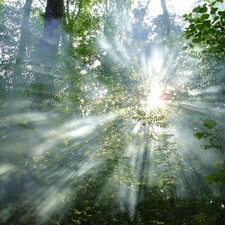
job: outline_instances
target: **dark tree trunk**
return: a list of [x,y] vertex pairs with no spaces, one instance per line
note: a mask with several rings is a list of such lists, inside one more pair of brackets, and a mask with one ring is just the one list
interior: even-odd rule
[[39,69],[39,72],[35,74],[35,83],[34,87],[35,99],[35,103],[38,108],[44,110],[48,110],[52,104],[54,97],[54,70],[56,62],[59,44],[62,28],[62,23],[64,8],[63,0],[48,0],[45,12],[42,16],[44,17],[44,26],[42,38],[40,41],[38,49],[38,56],[37,60]]
[[51,57],[56,55],[58,51],[58,48],[61,35],[62,21],[64,9],[63,2],[63,0],[48,0],[45,12],[43,16],[44,18],[44,27],[43,36],[40,42],[39,50],[43,55],[41,56],[42,60],[41,59],[42,63],[46,64],[46,59],[49,63]]

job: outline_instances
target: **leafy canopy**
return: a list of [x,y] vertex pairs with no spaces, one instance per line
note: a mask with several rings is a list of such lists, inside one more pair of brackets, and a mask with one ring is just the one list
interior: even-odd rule
[[187,48],[193,49],[195,45],[200,45],[204,47],[203,53],[216,53],[219,57],[224,57],[225,51],[224,52],[225,42],[224,32],[225,22],[225,11],[221,9],[223,4],[224,0],[216,0],[214,1],[207,1],[202,5],[198,6],[193,9],[191,13],[184,15],[184,20],[189,23],[189,24],[184,33],[185,38],[189,40],[188,44],[184,48],[184,50],[189,49]]

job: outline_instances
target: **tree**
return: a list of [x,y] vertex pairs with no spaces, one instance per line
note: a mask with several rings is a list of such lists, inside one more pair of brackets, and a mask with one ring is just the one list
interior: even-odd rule
[[[223,83],[224,77],[223,71],[224,57],[224,53],[223,49],[224,45],[222,28],[224,21],[224,17],[221,3],[224,1],[208,1],[201,5],[194,8],[190,14],[184,15],[185,20],[190,24],[185,30],[184,36],[189,40],[188,44],[183,48],[188,50],[192,57],[198,60],[197,69],[194,75],[197,85],[193,83],[193,87],[196,91],[195,98],[202,102],[206,102],[207,106],[207,112],[202,111],[200,119],[204,121],[202,122],[201,131],[195,132],[194,135],[197,139],[202,140],[201,148],[205,150],[214,150],[213,157],[213,161],[212,159],[206,162],[204,166],[206,171],[208,171],[204,177],[206,184],[213,183],[218,185],[211,191],[209,188],[206,195],[213,199],[210,203],[213,209],[211,214],[208,219],[209,221],[214,219],[214,220],[222,222],[224,219],[221,213],[221,205],[223,208],[223,192],[221,187],[224,185],[223,178],[223,146],[224,141],[221,135],[223,128],[223,120],[214,108],[215,106],[220,112],[220,102],[223,101],[222,96],[224,87]],[[198,220],[207,216],[203,213],[198,213]],[[217,169],[213,168],[217,164]],[[219,120],[215,121],[216,116]]]
[[[17,105],[14,100],[12,106],[5,111],[8,101],[2,97],[1,132],[2,144],[0,168],[1,178],[1,197],[0,224],[10,224],[92,224],[200,224],[203,220],[212,224],[217,220],[223,221],[222,214],[217,213],[222,209],[203,177],[205,171],[209,172],[212,167],[206,160],[201,161],[200,150],[196,151],[196,143],[191,143],[190,134],[203,115],[186,104],[186,108],[180,102],[190,103],[191,94],[187,93],[189,87],[183,79],[191,70],[192,63],[185,52],[180,51],[183,41],[181,37],[182,28],[176,19],[176,15],[171,15],[165,1],[160,1],[164,13],[152,19],[148,14],[150,1],[145,2],[143,7],[134,9],[130,0],[118,1],[85,0],[77,1],[64,1],[48,0],[44,14],[40,8],[31,6],[28,29],[31,42],[24,43],[20,25],[16,26],[18,37],[7,45],[8,39],[1,40],[8,54],[12,45],[13,58],[4,62],[4,73],[10,75],[8,80],[3,76],[4,97],[8,92],[17,97]],[[158,81],[164,89],[163,95],[170,98],[171,107],[163,109],[151,109],[148,99],[156,86],[154,81]],[[9,85],[14,67],[22,72],[21,79],[14,84],[19,91]],[[190,138],[182,145],[169,126],[169,120],[173,121],[177,132]],[[6,27],[11,22],[9,15],[5,13],[6,23],[0,22]],[[23,66],[17,68],[9,65],[19,66],[19,55]],[[194,82],[202,77],[198,74]],[[2,36],[8,36],[5,29]],[[192,84],[193,89],[197,88],[197,84]],[[12,5],[10,9],[18,12]],[[28,0],[24,6],[32,2]],[[13,36],[10,27],[9,34]]]
[[29,40],[29,23],[30,17],[31,7],[33,0],[26,0],[26,1],[23,8],[23,14],[21,24],[21,28],[19,45],[16,59],[15,72],[13,73],[17,74],[15,76],[15,80],[17,76],[17,78],[18,80],[22,79],[22,66],[24,62],[26,50],[27,40]]
[[186,39],[192,39],[185,48],[192,48],[196,45],[200,44],[203,49],[202,53],[209,53],[214,55],[219,58],[224,58],[224,51],[223,53],[224,45],[224,39],[223,34],[224,20],[225,16],[224,11],[220,9],[224,0],[218,0],[214,1],[208,1],[201,5],[194,8],[192,12],[188,14],[184,15],[185,21],[189,22],[189,26],[185,29],[185,34]]
[[42,15],[44,19],[44,26],[42,39],[40,41],[38,51],[39,51],[39,55],[37,60],[39,64],[39,66],[45,70],[47,69],[47,74],[43,70],[43,74],[35,74],[35,80],[34,85],[32,85],[36,88],[32,91],[36,94],[35,100],[38,107],[44,107],[44,111],[48,109],[52,103],[54,99],[54,75],[51,74],[52,71],[54,71],[54,64],[57,57],[58,50],[62,29],[62,25],[64,9],[64,5],[63,0],[58,1],[54,0],[48,0],[46,6],[45,13]]

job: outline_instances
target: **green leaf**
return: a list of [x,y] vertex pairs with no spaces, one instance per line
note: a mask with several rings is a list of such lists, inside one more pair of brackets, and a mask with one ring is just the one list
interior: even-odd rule
[[201,10],[201,6],[199,6],[195,8],[194,7],[193,12],[197,13]]
[[225,18],[225,11],[220,11],[217,13],[221,16],[221,20]]
[[196,13],[203,13],[207,12],[208,9],[205,3],[203,6],[199,6],[193,9],[193,12]]
[[212,14],[215,14],[217,12],[218,8],[216,7],[212,7],[210,10],[211,15]]
[[215,1],[209,4],[210,7],[211,5],[211,7],[215,5],[217,2]]
[[200,43],[202,40],[202,38],[200,37],[196,38],[195,38],[191,41],[194,43]]
[[207,9],[206,5],[205,3],[199,11],[199,13],[203,13],[207,12],[208,8]]
[[205,31],[206,29],[208,33],[208,27],[210,27],[211,23],[211,21],[209,20],[204,20],[203,25],[204,23]]
[[201,20],[205,20],[209,18],[210,15],[208,14],[202,14],[201,18],[200,16]]
[[198,131],[200,132],[197,132],[193,134],[195,138],[199,139],[199,140],[203,138],[205,138],[210,136],[212,135],[203,131]]
[[209,176],[207,176],[205,177],[207,181],[211,182],[212,183],[217,183],[223,180],[224,180],[225,176],[224,169],[222,169],[218,170],[218,171],[214,173]]
[[215,16],[213,20],[213,22],[216,22],[219,18],[219,16]]
[[211,130],[216,126],[218,125],[215,121],[215,120],[214,120],[207,119],[203,120],[203,126]]

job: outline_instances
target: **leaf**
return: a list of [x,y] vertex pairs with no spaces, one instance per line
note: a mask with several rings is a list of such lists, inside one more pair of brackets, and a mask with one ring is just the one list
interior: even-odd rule
[[212,6],[211,7],[215,5],[217,2],[215,1],[209,4],[211,5],[208,6]]
[[169,126],[169,125],[167,121],[166,112],[162,110],[160,108],[158,109],[152,110],[148,116],[147,119],[147,123],[151,125],[160,126],[158,127],[165,128]]
[[210,139],[210,143],[213,147],[217,149],[221,149],[222,147],[219,143],[219,141],[214,137]]
[[145,116],[147,114],[142,110],[137,110],[137,114],[140,116]]
[[221,16],[221,23],[223,18],[224,20],[225,16],[225,11],[221,11],[217,13]]
[[199,13],[203,13],[207,12],[208,8],[207,9],[206,5],[205,3],[199,11]]
[[212,7],[210,10],[211,15],[212,14],[215,14],[217,12],[218,8],[216,7]]
[[218,125],[215,121],[215,120],[214,120],[207,119],[203,120],[203,126],[211,130],[216,126]]
[[211,136],[211,134],[209,133],[205,133],[207,132],[199,131],[201,132],[197,132],[193,134],[195,138],[199,139],[199,140],[203,138],[205,138]]
[[210,15],[208,14],[202,14],[201,18],[200,16],[201,20],[205,20],[209,18]]
[[207,176],[205,177],[207,181],[211,182],[212,183],[217,183],[223,180],[224,180],[225,175],[224,170],[225,169],[222,169],[218,170],[218,171],[214,173],[209,176]]
[[204,24],[205,29],[208,29],[209,26],[210,28],[211,22],[210,20],[204,20],[203,24]]
[[201,9],[201,7],[199,6],[195,8],[194,7],[193,12],[198,13]]
[[195,38],[191,41],[194,43],[200,43],[202,40],[202,38],[200,37],[196,38]]
[[193,12],[196,13],[203,13],[207,12],[208,9],[207,8],[206,4],[202,5],[204,6],[199,6],[193,9]]

